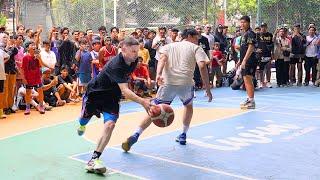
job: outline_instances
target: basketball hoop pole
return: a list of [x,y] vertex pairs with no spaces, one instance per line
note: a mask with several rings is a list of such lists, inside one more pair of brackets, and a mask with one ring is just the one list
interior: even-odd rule
[[103,8],[103,20],[104,22],[103,23],[105,27],[106,25],[106,4],[105,0],[102,0]]
[[114,0],[114,20],[113,18],[114,22],[115,23],[113,23],[116,28],[117,25],[117,7],[116,9],[117,4],[117,0]]

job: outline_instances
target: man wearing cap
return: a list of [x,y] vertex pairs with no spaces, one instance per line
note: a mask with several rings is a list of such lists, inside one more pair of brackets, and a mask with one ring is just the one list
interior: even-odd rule
[[[267,25],[266,23],[262,23],[260,27],[261,29],[260,33],[257,34],[257,47],[256,54],[257,52],[259,58],[259,62],[258,67],[259,65],[258,74],[258,80],[259,78],[258,84],[260,84],[259,88],[267,86],[268,88],[272,88],[272,86],[270,82],[271,76],[271,66],[270,66],[273,48],[274,48],[273,41],[273,35],[269,32],[267,32]],[[266,74],[267,81],[266,83],[264,79],[265,75]],[[266,69],[266,73],[265,72]]]
[[296,80],[295,69],[297,64],[298,74],[298,79],[297,86],[301,86],[302,84],[302,65],[303,59],[305,55],[305,50],[304,46],[306,43],[306,38],[301,32],[300,28],[300,24],[295,24],[291,43],[292,51],[292,55],[290,61],[290,72],[289,70],[290,83],[291,85],[296,82]]

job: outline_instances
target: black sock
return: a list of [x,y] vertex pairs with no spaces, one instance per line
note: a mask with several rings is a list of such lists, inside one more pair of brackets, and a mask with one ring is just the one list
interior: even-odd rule
[[94,152],[91,159],[99,159],[99,157],[100,157],[102,153],[100,152],[94,151]]

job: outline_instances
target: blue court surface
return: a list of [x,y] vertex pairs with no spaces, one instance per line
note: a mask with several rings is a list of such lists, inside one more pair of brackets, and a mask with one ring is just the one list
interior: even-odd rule
[[[116,171],[122,172],[143,179],[279,179],[283,180],[320,179],[320,89],[311,87],[282,88],[264,89],[256,92],[256,98],[257,110],[246,111],[236,116],[191,127],[188,133],[187,146],[181,146],[173,140],[180,132],[180,130],[148,138],[140,141],[134,145],[129,153],[124,153],[120,146],[107,148],[102,157],[107,167]],[[239,108],[239,104],[246,96],[245,91],[233,91],[228,88],[213,90],[215,98],[214,103],[207,103],[203,92],[198,92],[194,103],[196,107],[214,108],[218,107],[233,108]],[[71,157],[76,160],[86,162],[90,159],[92,152],[85,152]],[[177,100],[173,107],[182,106]],[[127,104],[133,109],[133,104]]]

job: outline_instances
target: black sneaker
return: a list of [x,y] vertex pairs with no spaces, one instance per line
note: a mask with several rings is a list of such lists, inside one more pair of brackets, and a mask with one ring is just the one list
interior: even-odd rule
[[4,109],[3,111],[5,115],[10,115],[11,113],[10,109],[8,108],[9,109]]
[[9,108],[10,112],[12,113],[16,113],[16,111],[11,108]]

